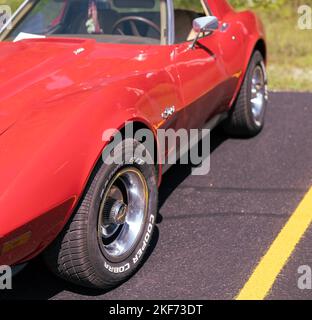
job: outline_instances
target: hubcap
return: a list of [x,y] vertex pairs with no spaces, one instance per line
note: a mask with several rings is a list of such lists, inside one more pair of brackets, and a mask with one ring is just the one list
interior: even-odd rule
[[254,70],[253,72],[251,90],[251,108],[254,120],[257,126],[261,126],[264,116],[266,102],[268,98],[267,84],[266,81],[264,72],[262,67],[261,66],[257,66]]
[[112,180],[109,184],[103,196],[100,208],[98,227],[99,241],[104,253],[113,259],[117,259],[125,255],[130,254],[135,245],[139,239],[143,229],[146,216],[148,200],[148,190],[145,178],[139,170],[131,167],[121,170]]

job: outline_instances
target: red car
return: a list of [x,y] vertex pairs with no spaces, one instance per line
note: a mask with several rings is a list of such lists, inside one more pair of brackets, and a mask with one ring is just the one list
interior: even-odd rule
[[[266,48],[264,29],[261,22],[251,11],[237,12],[224,0],[197,1],[202,7],[201,12],[186,10],[173,0],[26,0],[0,31],[0,209],[0,264],[17,267],[42,253],[50,269],[60,277],[84,286],[107,289],[115,286],[129,278],[146,258],[157,215],[157,195],[162,175],[168,167],[158,162],[160,148],[156,133],[158,128],[185,129],[212,127],[222,121],[222,126],[228,133],[238,136],[254,136],[262,130],[267,103]],[[116,145],[121,162],[105,164],[102,155],[113,141],[103,138],[103,132],[113,128],[125,138]],[[154,155],[141,141],[125,137],[126,124],[132,122],[134,131],[145,128],[155,135],[156,151]],[[140,159],[132,159],[129,149],[142,149],[153,165]],[[177,150],[165,150],[168,154]]]

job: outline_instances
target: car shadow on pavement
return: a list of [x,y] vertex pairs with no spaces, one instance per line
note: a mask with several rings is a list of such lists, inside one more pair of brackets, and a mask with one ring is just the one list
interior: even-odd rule
[[[50,299],[64,291],[67,291],[78,294],[82,296],[89,296],[93,297],[105,295],[108,292],[84,288],[68,283],[54,276],[47,268],[40,257],[38,257],[29,263],[24,270],[17,275],[13,280],[13,289],[0,292],[0,300],[46,300]],[[159,209],[161,208],[169,197],[174,191],[192,172],[192,165],[181,165],[177,164],[172,166],[164,175],[159,192]],[[228,138],[221,129],[217,128],[211,132],[211,154]],[[147,260],[154,250],[157,244],[159,237],[159,230],[156,226],[154,234],[145,259]],[[163,220],[160,214],[158,216],[157,224],[160,224]]]
[[[190,176],[194,167],[191,163],[184,165],[178,164],[174,165],[164,174],[161,186],[159,192],[159,209],[163,206],[165,202],[178,186],[189,176]],[[228,139],[228,137],[221,128],[218,127],[211,132],[210,139],[211,139],[210,144],[210,152],[211,154],[224,142]],[[200,147],[198,152],[201,152]]]

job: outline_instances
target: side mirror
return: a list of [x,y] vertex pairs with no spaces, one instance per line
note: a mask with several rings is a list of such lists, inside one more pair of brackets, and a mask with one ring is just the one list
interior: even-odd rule
[[197,18],[193,20],[193,30],[197,33],[196,37],[193,42],[191,46],[192,49],[194,49],[197,42],[201,33],[206,32],[213,32],[219,29],[219,22],[217,17],[213,16],[206,16],[204,17]]

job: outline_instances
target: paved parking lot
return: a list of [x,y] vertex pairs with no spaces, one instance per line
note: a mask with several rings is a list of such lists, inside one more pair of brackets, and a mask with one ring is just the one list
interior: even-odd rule
[[[83,289],[67,284],[51,275],[39,259],[32,262],[13,281],[13,291],[3,294],[0,298],[7,299],[212,299],[232,299],[236,297],[295,210],[312,185],[312,94],[284,93],[271,93],[270,102],[265,130],[257,137],[249,140],[229,139],[218,130],[213,131],[212,138],[211,170],[208,176],[190,176],[191,167],[175,166],[165,175],[160,194],[160,212],[157,231],[149,259],[134,277],[118,288],[106,293]],[[309,228],[274,282],[266,299],[312,299],[312,290],[298,290],[298,267],[302,265],[312,265],[312,228]]]

